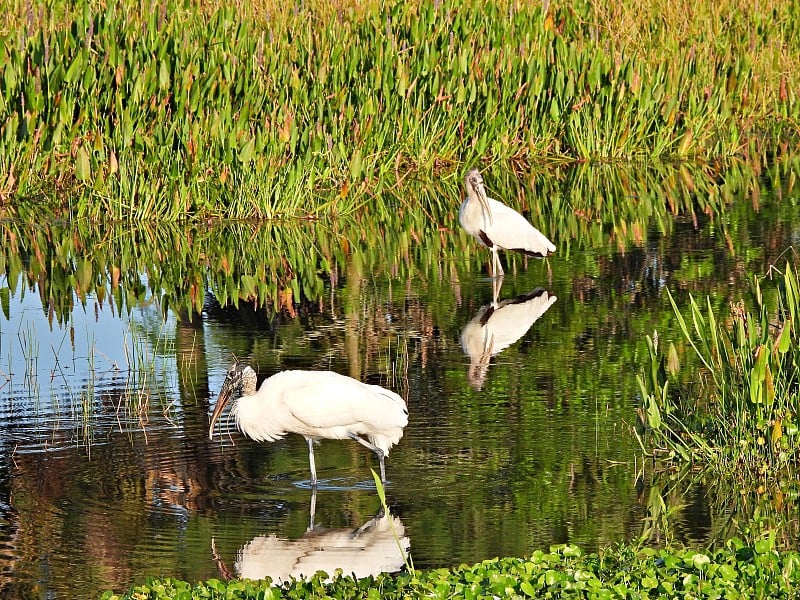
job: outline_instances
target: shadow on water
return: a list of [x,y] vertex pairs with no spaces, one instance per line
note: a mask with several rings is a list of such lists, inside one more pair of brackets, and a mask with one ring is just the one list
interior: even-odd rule
[[[716,308],[749,296],[749,275],[765,272],[787,247],[798,242],[797,163],[783,163],[762,172],[745,165],[683,165],[653,169],[610,166],[555,167],[546,175],[519,181],[504,173],[483,172],[490,194],[518,206],[559,245],[549,264],[508,254],[501,291],[487,277],[487,254],[457,228],[456,213],[462,190],[452,183],[453,212],[433,221],[400,208],[390,224],[369,221],[103,227],[86,224],[0,222],[0,587],[3,597],[68,596],[77,588],[94,597],[107,587],[121,591],[153,574],[196,580],[219,576],[219,561],[233,565],[233,574],[269,543],[296,549],[323,535],[309,535],[309,490],[295,484],[308,479],[307,446],[299,435],[269,444],[255,444],[230,427],[222,437],[208,440],[208,417],[233,355],[248,361],[262,378],[285,368],[330,369],[395,390],[406,399],[411,417],[404,436],[386,460],[390,509],[403,539],[413,540],[413,564],[420,569],[528,553],[554,543],[573,542],[590,551],[620,541],[673,539],[699,544],[717,542],[732,534],[731,508],[700,480],[686,485],[642,469],[641,452],[632,433],[638,389],[635,378],[647,334],[670,331],[672,312],[662,293],[668,287],[680,302],[690,293],[708,295]],[[316,468],[331,489],[321,489],[314,525],[337,533],[383,531],[373,487],[359,485],[375,457],[359,445],[323,441]],[[508,308],[517,327],[490,331]],[[477,329],[481,343],[473,353],[467,329]]]

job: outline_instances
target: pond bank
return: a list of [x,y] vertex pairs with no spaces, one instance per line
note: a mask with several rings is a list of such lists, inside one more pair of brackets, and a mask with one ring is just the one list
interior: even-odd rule
[[[383,195],[411,180],[433,181],[491,163],[521,174],[543,160],[715,160],[719,158],[772,159],[797,146],[800,78],[797,3],[732,0],[721,7],[656,1],[627,7],[615,2],[554,2],[536,3],[505,2],[341,3],[336,12],[315,1],[287,8],[269,1],[247,11],[210,2],[191,5],[175,0],[157,3],[129,0],[100,8],[88,0],[74,3],[57,0],[35,12],[19,1],[0,31],[0,216],[17,216],[18,200],[47,205],[64,216],[119,220],[237,218],[350,214],[369,204],[374,212],[393,212]],[[420,200],[422,210],[435,211],[436,194]]]

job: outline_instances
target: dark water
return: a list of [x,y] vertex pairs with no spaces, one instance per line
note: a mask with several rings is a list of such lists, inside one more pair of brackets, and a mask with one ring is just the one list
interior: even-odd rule
[[[428,261],[416,258],[406,270],[395,267],[396,256],[352,248],[323,279],[321,294],[273,310],[244,301],[223,307],[207,292],[200,314],[164,309],[161,295],[146,291],[127,301],[125,311],[110,293],[72,291],[70,311],[54,313],[55,295],[33,279],[0,280],[8,294],[0,324],[0,584],[3,597],[92,597],[109,588],[121,592],[150,575],[196,580],[234,575],[284,577],[291,573],[330,569],[333,555],[345,570],[402,568],[398,539],[417,568],[457,565],[498,556],[523,555],[555,543],[574,543],[589,551],[644,536],[659,489],[645,469],[633,429],[645,335],[675,336],[665,287],[684,300],[689,292],[711,295],[719,305],[747,293],[747,273],[764,271],[794,239],[793,207],[770,195],[764,183],[757,208],[749,197],[736,198],[726,219],[681,215],[667,227],[640,223],[639,242],[621,244],[617,235],[589,244],[562,241],[557,255],[546,262],[512,259],[499,291],[483,271],[488,258],[454,228],[440,234],[440,243],[451,251]],[[312,500],[305,440],[295,435],[271,444],[252,443],[223,421],[224,435],[208,440],[208,417],[233,355],[253,366],[261,379],[283,368],[329,369],[394,389],[408,401],[410,420],[403,438],[387,458],[389,516],[377,517],[380,505],[369,470],[378,464],[367,450],[353,442],[323,441],[315,454],[320,484],[315,500],[314,531],[308,532]],[[727,516],[697,485],[673,498],[673,536],[684,543],[705,544],[726,533]],[[487,321],[486,310],[496,292],[499,303]]]

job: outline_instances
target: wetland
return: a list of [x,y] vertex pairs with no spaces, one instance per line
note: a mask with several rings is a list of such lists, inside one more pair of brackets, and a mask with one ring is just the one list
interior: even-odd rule
[[[259,539],[300,540],[307,531],[311,499],[306,442],[297,435],[269,445],[248,441],[228,422],[221,437],[208,440],[209,415],[233,356],[252,364],[262,379],[284,368],[329,369],[394,389],[406,399],[411,421],[387,460],[387,503],[407,538],[415,568],[453,566],[499,556],[523,556],[552,544],[569,543],[590,551],[621,542],[711,546],[747,532],[740,507],[705,479],[653,467],[634,433],[642,398],[637,376],[648,362],[647,335],[676,344],[688,371],[692,356],[679,335],[665,288],[685,305],[690,293],[707,298],[722,311],[732,302],[751,302],[750,273],[768,273],[795,243],[797,216],[796,162],[789,161],[759,174],[742,164],[711,180],[703,169],[577,165],[530,188],[524,181],[508,195],[535,205],[544,193],[551,204],[585,184],[587,201],[620,202],[635,195],[643,215],[608,223],[576,218],[577,231],[545,262],[508,254],[500,290],[488,276],[489,256],[458,228],[456,213],[414,226],[386,223],[373,233],[356,220],[105,226],[88,223],[3,223],[3,308],[0,332],[2,467],[0,482],[5,591],[9,596],[66,595],[77,586],[92,596],[158,575],[194,581],[217,577]],[[368,469],[377,467],[373,454],[354,443],[323,441],[317,453],[316,526],[351,530],[367,524],[381,509]],[[554,299],[533,323],[521,320],[518,339],[490,357],[468,356],[463,335],[496,293],[500,300],[520,297],[540,288]],[[648,198],[670,197],[689,210],[672,213]],[[457,206],[462,182],[453,180],[449,195]],[[713,201],[724,202],[724,214],[703,208]]]
[[[127,591],[155,576],[172,581],[137,594],[168,598],[176,580],[214,582],[196,595],[221,594],[222,579],[335,570],[337,555],[344,573],[400,572],[399,576],[354,584],[404,595],[405,578],[432,577],[426,596],[456,593],[436,578],[467,563],[469,594],[535,594],[541,585],[587,586],[589,579],[560,583],[555,571],[595,572],[594,587],[617,581],[614,593],[730,590],[793,593],[797,559],[797,390],[800,372],[797,281],[800,59],[799,4],[788,2],[570,2],[238,3],[127,0],[115,3],[12,0],[0,18],[0,595],[10,598],[94,597]],[[355,443],[323,441],[317,454],[318,490],[309,487],[307,446],[299,435],[266,445],[249,441],[223,416],[219,436],[208,440],[209,417],[232,360],[247,361],[261,380],[282,369],[329,369],[397,391],[409,405],[409,423],[387,460],[386,513],[371,475],[375,456]],[[512,205],[555,242],[556,254],[544,261],[504,254],[502,281],[488,277],[488,253],[457,226],[464,173],[479,167],[491,196]],[[645,574],[627,589],[632,564]],[[530,580],[534,562],[548,572]],[[595,554],[575,568],[580,551]]]

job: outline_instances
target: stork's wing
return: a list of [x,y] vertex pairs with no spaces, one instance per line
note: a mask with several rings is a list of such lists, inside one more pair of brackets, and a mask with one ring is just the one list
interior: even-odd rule
[[[367,423],[373,428],[404,426],[401,416],[405,411],[405,403],[397,394],[378,386],[367,385],[349,377],[332,372],[288,371],[279,374],[281,380],[269,394],[275,393],[279,408],[275,412],[284,411],[299,423],[303,424],[309,431],[314,429],[347,428],[352,424]],[[301,428],[294,426],[286,429],[302,433]],[[269,381],[278,377],[274,375]]]
[[548,238],[532,225],[523,215],[499,201],[489,199],[489,203],[492,214],[492,222],[486,226],[486,234],[494,244],[504,249],[521,250],[546,256],[550,252],[555,252],[556,248]]

